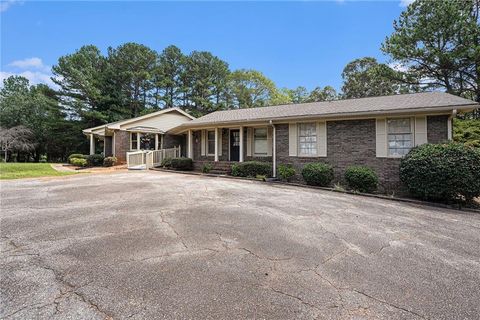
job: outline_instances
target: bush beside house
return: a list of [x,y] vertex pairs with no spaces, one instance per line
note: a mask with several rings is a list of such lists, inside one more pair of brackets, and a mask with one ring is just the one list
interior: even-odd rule
[[334,178],[334,172],[332,166],[328,164],[318,162],[316,163],[309,163],[304,166],[302,170],[302,175],[307,184],[310,185],[326,187],[330,185]]
[[248,162],[243,162],[232,165],[232,175],[240,177],[254,177],[261,176],[272,177],[272,167],[270,163],[263,162],[257,161],[246,161]]
[[474,198],[480,196],[480,149],[457,143],[450,143],[446,144],[426,144],[413,148],[402,160],[400,166],[400,178],[412,195],[426,200],[447,201],[470,201]]
[[103,161],[103,166],[108,167],[114,166],[117,162],[117,158],[113,156],[111,157],[105,157]]
[[290,164],[279,164],[278,167],[278,174],[281,180],[289,182],[294,175],[295,177],[296,172],[295,168]]
[[86,167],[87,165],[87,160],[83,158],[71,158],[69,163],[75,166],[82,167]]
[[374,192],[377,188],[378,184],[378,177],[374,170],[368,167],[364,166],[351,166],[346,169],[345,174],[345,180],[349,188],[353,190],[361,192],[368,193]]

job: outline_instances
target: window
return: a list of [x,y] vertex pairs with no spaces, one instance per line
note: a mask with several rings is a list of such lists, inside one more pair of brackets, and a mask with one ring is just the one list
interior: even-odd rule
[[136,150],[137,148],[137,134],[136,132],[132,132],[130,133],[131,137],[131,150]]
[[255,128],[254,131],[254,154],[257,155],[267,155],[267,147],[268,149],[267,142],[267,128]]
[[410,118],[401,118],[397,119],[387,119],[388,141],[388,156],[403,156],[409,152],[413,145],[411,122]]
[[213,155],[215,151],[215,131],[207,131],[207,152],[209,155]]
[[313,156],[317,155],[317,142],[316,123],[300,123],[298,126],[299,136],[298,147],[299,151],[299,155],[308,156]]
[[155,150],[155,134],[149,133],[143,133],[141,134],[140,135],[140,149],[143,150]]

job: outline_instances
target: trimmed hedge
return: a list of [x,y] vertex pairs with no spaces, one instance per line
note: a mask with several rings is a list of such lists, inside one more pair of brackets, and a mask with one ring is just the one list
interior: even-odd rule
[[400,166],[400,175],[401,181],[405,184],[412,195],[428,200],[447,201],[470,201],[474,198],[480,196],[480,149],[463,145],[459,143],[449,143],[447,144],[426,144],[413,148],[402,160]]
[[319,162],[317,163],[309,163],[304,166],[302,170],[302,175],[304,179],[308,185],[321,186],[325,187],[330,185],[334,178],[334,174],[332,166],[328,164]]
[[70,156],[69,154],[68,161],[69,163],[72,158],[86,159],[87,157],[87,155],[79,154],[71,154]]
[[374,170],[368,167],[364,166],[351,166],[346,169],[345,174],[345,179],[349,187],[354,190],[366,193],[370,193],[376,190],[378,185],[378,177]]
[[296,170],[294,168],[291,164],[279,164],[278,167],[278,173],[281,179],[285,181],[290,181],[291,178],[296,174]]
[[181,157],[179,158],[172,158],[171,161],[170,167],[176,170],[184,171],[188,171],[193,170],[193,161],[191,158],[187,158]]
[[270,163],[257,161],[246,161],[248,162],[243,162],[232,165],[232,175],[240,177],[257,177],[258,175],[270,177],[272,176],[272,167]]
[[75,166],[84,167],[88,166],[87,165],[87,160],[82,158],[71,158],[70,161],[71,164]]
[[170,168],[171,166],[171,164],[172,158],[167,158],[169,157],[165,158],[164,158],[161,163],[160,165],[161,167]]
[[91,154],[93,155],[88,155],[86,159],[89,166],[101,166],[103,165],[104,157],[102,154]]
[[113,156],[109,157],[105,157],[103,161],[103,166],[108,167],[114,166],[117,162],[117,158]]
[[207,163],[203,165],[202,168],[202,173],[208,173],[213,169],[213,165],[209,163]]

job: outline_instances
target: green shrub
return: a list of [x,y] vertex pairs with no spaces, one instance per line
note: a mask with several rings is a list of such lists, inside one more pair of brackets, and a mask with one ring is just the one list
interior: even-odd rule
[[102,154],[93,154],[87,156],[87,162],[89,166],[101,166],[103,165],[104,157]]
[[374,170],[368,167],[364,166],[351,166],[346,169],[345,174],[345,179],[349,187],[354,190],[367,193],[371,193],[377,189],[378,179],[377,175]]
[[47,161],[47,156],[45,155],[41,155],[39,161],[41,163],[46,163]]
[[203,165],[202,168],[202,172],[204,173],[208,173],[213,169],[213,165],[209,163],[207,163]]
[[193,170],[193,160],[190,158],[185,158],[182,157],[178,158],[172,158],[171,161],[171,167],[176,170],[185,171]]
[[87,160],[82,158],[71,158],[70,161],[71,164],[75,166],[84,167],[88,166],[87,165]]
[[325,187],[330,185],[334,177],[333,169],[331,165],[323,163],[309,163],[304,166],[302,170],[302,175],[304,179],[308,185],[321,186]]
[[160,166],[163,167],[167,168],[171,168],[171,166],[172,158],[167,158],[169,157],[165,158],[164,158],[161,163]]
[[257,161],[246,161],[248,162],[243,162],[232,165],[232,175],[242,177],[256,177],[257,175],[261,175],[269,177],[273,176],[272,175],[272,167],[270,163]]
[[458,200],[469,201],[476,197],[480,196],[480,149],[463,145],[459,143],[448,143],[446,144],[425,144],[414,148],[402,159],[400,167],[400,178],[405,184],[412,195],[429,200],[458,201]]
[[291,164],[279,164],[278,167],[278,173],[281,179],[285,181],[290,181],[290,180],[296,173],[296,171]]
[[103,166],[108,167],[114,166],[117,162],[117,158],[113,156],[109,157],[105,157],[103,161]]
[[69,162],[71,161],[69,160],[73,158],[86,159],[87,157],[88,156],[81,154],[71,154],[70,156],[69,154],[68,161]]

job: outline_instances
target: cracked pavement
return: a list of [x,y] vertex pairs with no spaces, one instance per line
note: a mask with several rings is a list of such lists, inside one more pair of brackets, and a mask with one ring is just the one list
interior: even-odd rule
[[246,181],[158,172],[122,172],[57,178],[7,181],[1,181],[0,296],[1,300],[0,319],[352,319],[479,319],[480,312],[480,215],[450,210],[323,191]]

